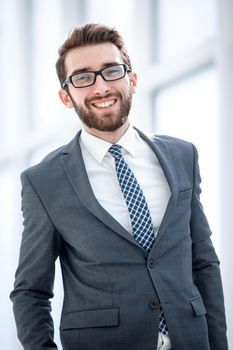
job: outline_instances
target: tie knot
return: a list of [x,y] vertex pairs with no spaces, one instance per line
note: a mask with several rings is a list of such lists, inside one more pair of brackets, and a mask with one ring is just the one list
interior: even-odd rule
[[111,154],[115,159],[120,159],[118,158],[122,157],[121,148],[121,146],[117,144],[113,144],[109,149],[109,151]]

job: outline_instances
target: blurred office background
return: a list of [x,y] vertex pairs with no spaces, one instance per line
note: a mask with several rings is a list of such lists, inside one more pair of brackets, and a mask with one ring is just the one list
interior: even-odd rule
[[[202,201],[213,232],[213,241],[220,258],[225,294],[230,349],[233,349],[233,303],[232,260],[233,238],[232,231],[233,163],[233,0],[55,0],[0,0],[0,74],[1,78],[0,91],[1,101],[0,110],[0,189],[1,201],[0,220],[1,224],[0,245],[0,263],[1,281],[0,308],[1,312],[0,329],[1,348],[8,350],[22,349],[17,339],[11,304],[8,296],[13,287],[14,274],[17,264],[22,228],[22,221],[20,209],[20,187],[19,174],[25,168],[37,162],[51,150],[69,141],[80,127],[79,120],[73,111],[65,108],[61,103],[57,94],[59,86],[55,71],[55,64],[58,48],[66,38],[68,33],[73,26],[89,22],[97,22],[115,26],[125,38],[132,60],[134,69],[138,74],[138,91],[134,97],[134,106],[132,112],[133,123],[143,130],[172,135],[191,141],[198,147],[202,179]],[[56,329],[55,336],[58,342],[59,317],[62,300],[62,287],[58,263],[55,287],[54,308],[53,312]]]

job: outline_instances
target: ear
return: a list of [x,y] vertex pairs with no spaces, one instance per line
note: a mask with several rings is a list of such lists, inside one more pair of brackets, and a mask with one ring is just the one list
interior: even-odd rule
[[130,81],[131,89],[132,93],[135,93],[136,92],[137,84],[137,74],[135,73],[130,73]]
[[65,89],[60,89],[59,92],[59,96],[64,105],[68,108],[73,108],[73,106],[74,108],[73,103],[70,97]]

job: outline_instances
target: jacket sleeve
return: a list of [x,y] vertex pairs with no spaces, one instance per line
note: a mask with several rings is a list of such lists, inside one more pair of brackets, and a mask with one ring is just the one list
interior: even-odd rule
[[21,174],[22,190],[22,209],[24,220],[24,228],[20,251],[19,263],[16,274],[14,289],[11,293],[10,297],[13,303],[13,307],[19,339],[25,350],[42,350],[58,349],[53,340],[54,331],[53,328],[53,321],[51,317],[51,304],[49,299],[53,297],[53,287],[55,271],[55,261],[58,255],[59,247],[59,239],[55,229],[39,197],[25,173]]
[[193,180],[194,184],[193,188],[192,209],[192,213],[190,225],[192,238],[193,264],[193,275],[194,281],[198,288],[202,296],[207,313],[206,314],[211,350],[227,350],[228,348],[226,334],[226,322],[225,315],[223,291],[218,258],[216,254],[210,238],[211,232],[200,201],[200,177],[197,157],[197,152],[194,146],[194,173]]

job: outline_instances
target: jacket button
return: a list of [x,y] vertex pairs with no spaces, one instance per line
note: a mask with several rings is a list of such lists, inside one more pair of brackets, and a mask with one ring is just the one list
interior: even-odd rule
[[154,299],[150,301],[149,306],[152,310],[154,310],[158,308],[160,304],[158,299]]
[[154,268],[155,266],[155,260],[154,259],[150,259],[149,262],[149,266],[150,268]]

